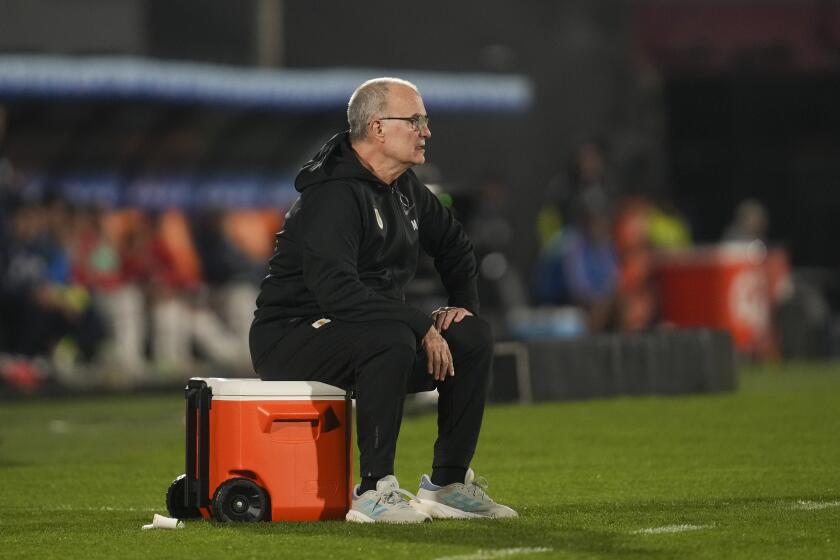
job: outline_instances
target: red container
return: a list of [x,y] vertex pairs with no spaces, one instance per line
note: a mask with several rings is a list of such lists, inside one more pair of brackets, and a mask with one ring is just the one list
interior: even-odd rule
[[302,521],[328,519],[343,519],[350,506],[352,489],[351,446],[351,403],[349,395],[343,389],[316,382],[283,382],[252,379],[192,378],[186,389],[187,411],[186,474],[176,480],[170,488],[167,503],[173,517],[202,517],[225,521]]
[[679,326],[720,328],[731,332],[737,350],[750,354],[761,354],[771,346],[770,302],[767,275],[764,265],[766,251],[762,243],[735,243],[711,247],[661,254],[657,257],[656,274],[659,291],[660,315],[663,320]]

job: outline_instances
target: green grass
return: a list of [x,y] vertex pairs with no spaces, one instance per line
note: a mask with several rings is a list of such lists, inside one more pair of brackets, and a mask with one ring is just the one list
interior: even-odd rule
[[[180,531],[140,531],[156,511],[165,514],[164,493],[169,481],[183,469],[181,395],[0,403],[0,558],[301,558],[428,559],[519,547],[552,549],[513,557],[536,558],[832,558],[840,553],[840,366],[799,366],[747,369],[741,376],[741,390],[732,394],[667,398],[631,398],[488,408],[474,467],[491,481],[490,495],[520,510],[520,520],[431,523],[423,526],[363,526],[339,522],[221,525],[196,520]],[[420,474],[429,470],[435,418],[429,415],[405,420],[401,437],[397,476],[413,492]],[[636,533],[640,530],[682,524],[698,526],[695,530],[671,534]],[[823,509],[806,509],[802,502],[823,503]]]

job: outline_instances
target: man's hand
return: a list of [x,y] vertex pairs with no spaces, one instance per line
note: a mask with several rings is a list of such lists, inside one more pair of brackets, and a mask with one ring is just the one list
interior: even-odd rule
[[441,332],[447,330],[453,321],[459,323],[465,316],[474,316],[470,311],[464,308],[456,307],[443,307],[434,311],[431,315],[434,320],[435,318],[435,327]]
[[441,381],[445,380],[447,375],[454,376],[454,365],[452,356],[447,343],[435,326],[431,326],[429,330],[423,338],[421,344],[427,356],[427,372],[434,377],[435,381]]

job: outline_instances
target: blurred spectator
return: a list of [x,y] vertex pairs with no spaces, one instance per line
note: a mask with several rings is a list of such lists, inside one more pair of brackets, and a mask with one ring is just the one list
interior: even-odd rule
[[644,330],[652,326],[656,319],[656,293],[653,280],[655,258],[654,247],[657,243],[663,248],[668,245],[675,246],[684,241],[684,227],[673,215],[658,214],[657,210],[643,197],[632,197],[623,199],[617,210],[614,227],[614,235],[619,261],[619,273],[620,329],[630,331]]
[[689,248],[692,244],[691,226],[675,205],[669,199],[663,199],[657,204],[651,205],[648,212],[648,234],[651,246],[656,249],[676,250]]
[[571,300],[575,304],[587,310],[590,333],[607,329],[615,324],[614,319],[616,299],[618,265],[614,246],[611,237],[611,222],[607,209],[593,201],[580,210],[579,226],[569,227],[563,236],[564,270]]
[[575,164],[572,169],[572,202],[579,203],[583,200],[589,200],[593,204],[599,204],[603,205],[602,213],[607,217],[611,215],[612,206],[616,193],[608,174],[606,158],[606,149],[602,142],[591,140],[581,144],[577,149],[575,155]]
[[72,272],[74,282],[79,284],[91,290],[111,290],[121,283],[119,254],[116,247],[103,234],[102,212],[92,208],[78,208],[74,214],[73,221],[72,254],[73,259]]
[[72,361],[79,359],[88,362],[95,358],[105,334],[103,325],[91,304],[89,293],[82,288],[70,286],[70,263],[65,249],[50,229],[49,212],[42,204],[30,204],[16,209],[12,214],[10,235],[3,247],[2,268],[0,272],[0,290],[2,294],[2,313],[4,329],[4,352],[29,356],[48,356],[54,353],[60,343],[63,356]]
[[219,209],[207,209],[198,213],[193,221],[192,231],[198,256],[201,264],[202,276],[209,291],[211,307],[221,315],[239,345],[239,362],[248,365],[250,358],[248,336],[253,316],[257,294],[257,285],[264,273],[264,261],[253,259],[236,244],[224,227],[224,214]]
[[243,367],[240,343],[222,323],[219,318],[208,306],[202,288],[201,266],[185,216],[179,210],[168,210],[157,217],[155,232],[148,249],[152,257],[148,262],[152,305],[152,349],[154,358],[162,369],[181,372],[190,370],[196,365],[192,348],[193,341],[204,355],[216,364],[237,368]]
[[537,295],[541,304],[571,304],[582,308],[586,311],[589,330],[595,332],[613,327],[615,323],[618,276],[618,263],[611,235],[611,224],[607,208],[594,198],[580,205],[574,225],[568,226],[556,234],[543,251],[539,259],[535,276],[537,284]]
[[767,232],[769,228],[769,216],[765,205],[757,199],[746,199],[737,206],[733,220],[724,232],[723,241],[730,242],[750,243],[752,248],[757,249],[756,254],[761,256],[763,272],[766,276],[767,291],[772,309],[774,339],[758,346],[755,353],[762,358],[777,357],[779,353],[788,359],[823,358],[827,355],[831,318],[831,309],[820,281],[806,273],[792,274],[785,248],[767,248]]
[[602,207],[608,218],[612,215],[613,207],[617,193],[614,187],[607,167],[606,150],[602,142],[595,140],[589,140],[580,144],[576,149],[565,173],[557,176],[550,182],[547,189],[546,200],[537,217],[537,227],[541,247],[545,245],[561,228],[571,222],[582,207],[596,205]]
[[[263,266],[243,252],[222,227],[222,213],[202,214],[193,233],[183,213],[174,209],[148,219],[140,210],[70,209],[62,199],[50,196],[44,203],[22,205],[17,199],[8,205],[10,220],[0,225],[4,235],[0,253],[0,353],[51,358],[66,381],[89,381],[90,370],[105,366],[112,381],[139,381],[149,370],[146,352],[148,342],[159,372],[189,375],[201,356],[212,365],[227,368],[226,375],[250,371],[247,337],[255,300],[254,288]],[[265,229],[276,226],[274,218],[257,227],[261,239]],[[226,323],[208,303],[218,302]]]
[[753,199],[749,199],[740,203],[737,208],[733,221],[726,229],[723,236],[723,241],[744,241],[749,242],[758,240],[765,241],[768,225],[768,219],[766,207],[760,201]]
[[538,303],[545,305],[576,305],[585,311],[589,331],[596,331],[615,326],[618,273],[616,252],[610,235],[616,195],[608,168],[605,145],[597,140],[588,140],[577,146],[565,174],[555,177],[549,185],[545,204],[538,215],[537,225],[541,248],[535,271],[535,294]]
[[627,197],[621,201],[615,214],[614,234],[619,263],[619,310],[618,314],[620,331],[640,331],[652,327],[657,321],[657,298],[654,277],[655,250],[678,250],[690,248],[692,242],[690,225],[673,203],[665,197],[653,204],[643,197]]
[[105,360],[119,368],[118,374],[122,377],[136,378],[143,375],[145,368],[145,311],[142,291],[125,275],[115,224],[120,214],[112,213],[105,215],[97,209],[81,209],[75,214],[73,241],[73,280],[91,292],[94,303],[101,312],[107,324],[110,336]]

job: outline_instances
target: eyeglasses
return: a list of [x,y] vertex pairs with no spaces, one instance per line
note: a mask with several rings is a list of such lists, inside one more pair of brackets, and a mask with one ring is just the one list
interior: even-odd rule
[[383,117],[376,120],[401,120],[409,122],[413,131],[420,131],[426,129],[429,125],[430,120],[428,115],[416,115],[411,117]]

